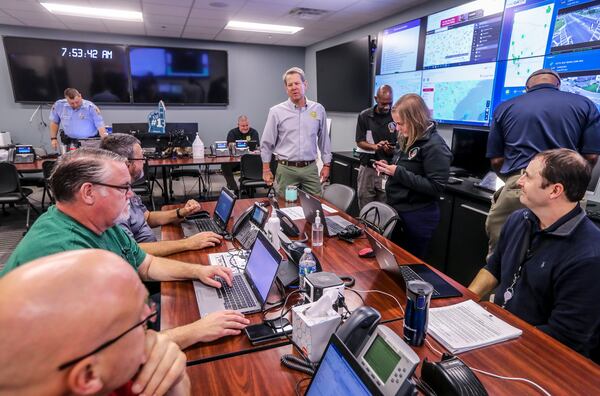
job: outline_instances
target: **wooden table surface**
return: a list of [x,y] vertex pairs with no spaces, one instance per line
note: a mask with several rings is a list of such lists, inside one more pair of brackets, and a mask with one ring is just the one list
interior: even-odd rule
[[[523,335],[515,340],[464,353],[459,355],[468,365],[500,375],[526,378],[538,383],[554,395],[571,394],[600,394],[600,367],[506,311],[491,303],[482,304],[494,314],[523,330]],[[209,343],[193,345],[185,351],[188,358],[188,372],[192,381],[194,394],[293,394],[297,382],[306,375],[282,367],[279,362],[281,355],[293,352],[291,346],[284,341],[277,341],[257,347],[251,345],[244,335],[226,338]],[[324,246],[314,250],[325,270],[340,275],[351,274],[356,280],[355,290],[378,290],[393,294],[404,307],[406,299],[402,281],[380,270],[375,259],[358,258],[357,252],[369,244],[363,236],[352,244],[333,238],[325,240]],[[192,283],[186,282],[162,282],[161,287],[162,308],[161,328],[166,329],[186,324],[200,319]],[[379,310],[386,325],[402,335],[401,313],[397,303],[390,297],[379,293],[362,293],[366,304]],[[481,374],[477,374],[490,394],[540,394],[536,389],[524,383],[497,379]],[[236,247],[230,240],[219,246],[198,252],[187,252],[176,254],[171,258],[208,265],[208,253],[224,251]],[[432,300],[432,307],[453,304],[475,296],[460,284],[436,271],[463,293],[463,297]],[[376,237],[394,253],[399,263],[423,262],[378,235]],[[236,201],[231,223],[255,201],[247,199]],[[175,239],[183,236],[179,226],[164,226],[162,239]],[[424,346],[414,349],[422,359],[440,360],[431,350]],[[360,305],[361,301],[353,292],[345,291],[350,310]],[[310,225],[299,219],[296,224],[310,234]],[[248,316],[252,323],[262,322],[261,313]],[[204,209],[212,212],[215,202],[202,203]],[[432,344],[440,351],[445,349],[431,339]],[[299,386],[302,391],[308,384],[307,380]],[[165,206],[169,209],[176,206]]]

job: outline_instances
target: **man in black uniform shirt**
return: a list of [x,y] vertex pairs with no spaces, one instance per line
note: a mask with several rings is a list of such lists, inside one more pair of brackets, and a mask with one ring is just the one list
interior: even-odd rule
[[383,175],[378,175],[372,164],[373,160],[384,160],[391,161],[395,145],[397,140],[395,124],[390,111],[393,100],[392,88],[388,85],[382,85],[377,91],[375,98],[376,105],[362,111],[358,117],[356,131],[356,141],[358,148],[368,152],[360,152],[360,164],[357,183],[358,202],[360,209],[373,200],[386,203],[385,188],[382,184]]
[[[229,131],[226,139],[231,149],[234,147],[236,139],[237,140],[256,141],[258,146],[259,141],[259,137],[258,133],[255,129],[250,127],[248,118],[245,114],[238,117],[238,127],[234,128]],[[233,172],[241,170],[239,164],[229,164],[221,164],[222,171],[227,183],[227,188],[234,192],[238,193],[238,185],[233,176]]]

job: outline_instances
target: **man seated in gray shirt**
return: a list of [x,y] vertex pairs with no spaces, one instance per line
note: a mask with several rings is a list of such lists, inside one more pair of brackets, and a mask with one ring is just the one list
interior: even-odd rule
[[[193,199],[188,201],[183,208],[166,211],[148,211],[139,196],[135,193],[130,200],[129,218],[125,219],[119,219],[118,223],[139,245],[146,253],[161,257],[188,250],[197,250],[218,245],[223,237],[212,232],[202,232],[185,239],[169,241],[158,241],[152,229],[154,227],[183,221],[185,217],[201,210],[200,204]],[[140,141],[132,135],[114,133],[102,139],[101,148],[122,155],[128,159],[128,168],[133,182],[143,177],[143,171],[144,159]]]

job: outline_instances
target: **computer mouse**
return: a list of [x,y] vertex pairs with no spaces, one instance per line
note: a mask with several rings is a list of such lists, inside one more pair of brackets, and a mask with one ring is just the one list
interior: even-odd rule
[[359,249],[358,256],[362,258],[371,258],[375,257],[375,253],[374,253],[373,249],[369,248],[364,248],[360,250]]

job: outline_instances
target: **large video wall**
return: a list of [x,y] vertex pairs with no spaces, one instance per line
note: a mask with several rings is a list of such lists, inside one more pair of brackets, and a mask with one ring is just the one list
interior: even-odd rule
[[600,109],[600,0],[477,0],[435,14],[387,28],[379,34],[376,61],[375,89],[384,84],[392,85],[395,99],[406,93],[416,93],[422,96],[437,122],[474,125],[488,125],[495,107],[500,103],[525,92],[525,80],[532,72],[541,68],[549,68],[558,72],[562,79],[561,89],[589,97]]

